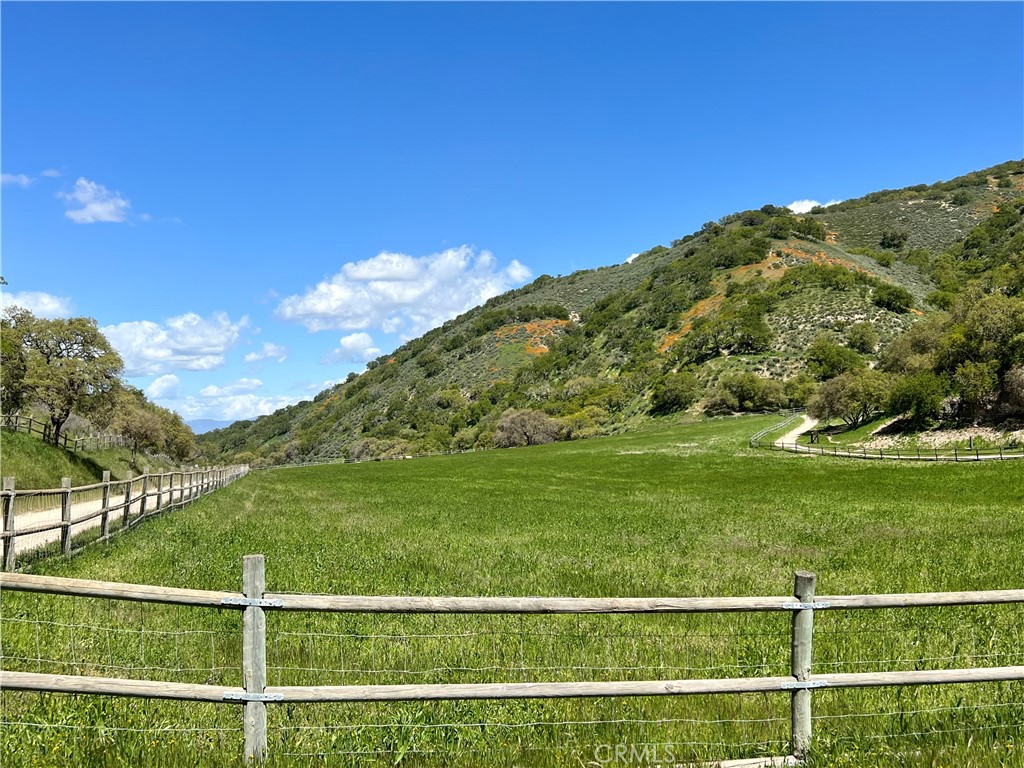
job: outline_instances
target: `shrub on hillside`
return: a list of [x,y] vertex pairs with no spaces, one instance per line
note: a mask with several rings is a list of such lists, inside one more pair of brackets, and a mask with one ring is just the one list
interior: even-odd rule
[[850,326],[846,333],[846,340],[849,347],[863,354],[873,354],[878,346],[879,340],[879,335],[872,323],[864,321],[856,323]]
[[820,381],[824,381],[853,370],[864,367],[864,362],[857,352],[840,344],[827,334],[821,333],[807,348],[805,356],[807,372]]
[[557,421],[540,411],[532,409],[510,409],[502,414],[497,424],[493,438],[494,445],[503,448],[542,444],[554,442],[558,438],[559,426]]
[[779,381],[762,377],[750,372],[724,375],[709,395],[705,405],[705,411],[712,413],[721,413],[733,411],[755,411],[772,410],[786,406],[788,402],[783,390],[783,385]]
[[898,313],[906,313],[912,306],[914,302],[913,295],[904,288],[888,283],[883,283],[875,287],[872,298],[873,303],[882,308]]
[[701,389],[699,382],[693,374],[688,372],[669,373],[655,384],[651,400],[651,414],[669,414],[687,409],[699,398]]
[[818,384],[807,372],[801,371],[795,376],[787,380],[783,384],[783,391],[791,406],[806,406],[810,400],[818,392]]
[[879,242],[880,247],[889,250],[900,250],[906,243],[909,237],[908,233],[903,231],[887,230],[883,230]]

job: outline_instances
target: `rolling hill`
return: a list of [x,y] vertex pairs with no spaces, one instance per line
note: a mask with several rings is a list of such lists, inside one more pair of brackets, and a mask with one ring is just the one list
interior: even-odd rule
[[[511,410],[531,413],[544,438],[572,439],[627,430],[655,414],[687,407],[719,412],[805,403],[816,385],[807,372],[809,349],[823,338],[846,355],[859,355],[872,367],[883,349],[924,316],[950,308],[968,286],[1014,279],[1022,267],[1010,258],[1020,250],[1024,161],[1013,161],[946,182],[878,192],[798,216],[773,204],[729,215],[667,245],[654,246],[627,263],[555,277],[543,275],[528,285],[498,296],[370,363],[366,371],[302,403],[201,435],[199,447],[208,459],[274,463],[335,457],[364,457],[509,444],[500,417]],[[854,342],[850,330],[856,325],[871,343]],[[750,381],[773,383],[747,397]]]

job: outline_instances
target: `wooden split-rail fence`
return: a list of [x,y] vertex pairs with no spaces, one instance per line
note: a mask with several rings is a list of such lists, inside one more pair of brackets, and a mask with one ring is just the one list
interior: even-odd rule
[[[812,691],[822,689],[981,683],[1024,680],[1024,666],[821,674],[814,674],[814,615],[819,611],[882,609],[1024,603],[1024,590],[825,596],[816,595],[816,574],[800,571],[795,574],[793,596],[758,597],[646,598],[484,597],[353,596],[267,593],[264,556],[251,554],[243,559],[242,592],[195,590],[7,573],[0,574],[0,588],[30,592],[237,610],[242,612],[242,687],[0,670],[0,690],[106,695],[223,703],[242,706],[245,761],[263,761],[267,753],[267,706],[286,703],[414,701],[596,697],[716,695],[748,693],[782,694],[790,698],[791,755],[765,758],[758,765],[788,764],[804,759],[812,749]],[[785,676],[631,681],[309,686],[267,686],[267,611],[311,612],[451,614],[624,614],[754,612],[787,612],[791,614],[791,674]]]
[[[156,473],[145,472],[137,477],[129,472],[124,480],[110,480],[110,471],[104,471],[101,482],[72,488],[71,478],[62,478],[62,487],[51,489],[17,489],[15,477],[3,477],[0,493],[0,515],[2,519],[3,571],[15,571],[19,556],[59,543],[58,553],[68,556],[84,547],[78,537],[84,538],[90,543],[109,540],[111,536],[134,527],[143,521],[167,510],[182,507],[211,492],[229,484],[250,471],[247,465]],[[99,534],[91,539],[90,532]]]
[[[122,435],[106,434],[86,436],[74,436],[62,431],[56,444],[70,451],[94,451],[108,448],[126,446],[130,445],[129,439]],[[39,436],[43,441],[52,442],[53,428],[51,422],[38,420],[30,416],[18,414],[4,417],[3,426],[13,431]]]

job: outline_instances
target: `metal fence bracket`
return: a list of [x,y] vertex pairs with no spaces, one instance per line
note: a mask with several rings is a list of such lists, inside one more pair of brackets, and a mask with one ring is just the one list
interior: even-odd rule
[[283,607],[283,601],[279,599],[260,599],[240,597],[226,597],[221,599],[221,604],[226,606],[239,607],[249,607],[278,608]]
[[281,693],[262,693],[232,692],[227,692],[223,694],[223,701],[241,702],[243,703],[250,702],[282,702],[285,696]]

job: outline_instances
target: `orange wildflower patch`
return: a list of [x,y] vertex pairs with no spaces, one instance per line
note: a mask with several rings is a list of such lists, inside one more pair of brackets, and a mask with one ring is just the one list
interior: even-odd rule
[[503,342],[514,342],[525,336],[525,342],[524,351],[528,354],[536,356],[549,352],[549,347],[544,339],[556,335],[559,329],[566,327],[572,323],[568,320],[548,319],[504,326],[494,331],[494,335],[498,340],[499,345]]
[[724,292],[720,292],[699,301],[683,314],[683,327],[677,332],[668,334],[659,347],[659,352],[663,353],[682,337],[692,329],[694,320],[712,313],[720,309],[725,299]]
[[787,245],[778,249],[783,253],[798,259],[826,266],[839,266],[851,271],[858,271],[866,274],[870,274],[869,270],[864,269],[850,260],[837,257],[831,257],[824,251],[819,251],[809,252]]

